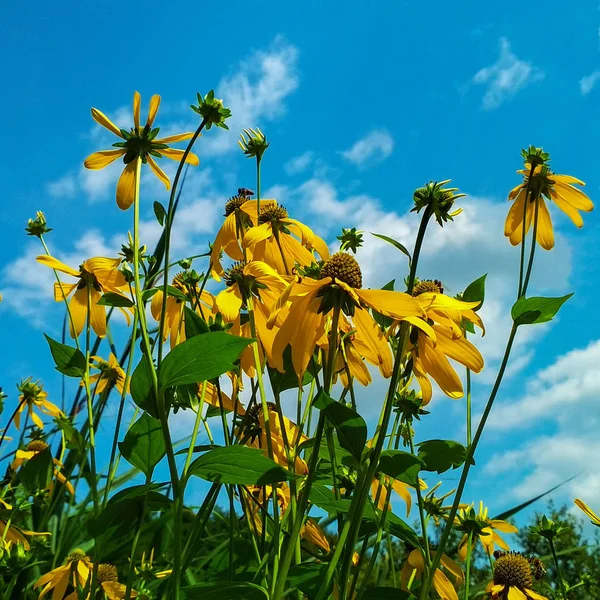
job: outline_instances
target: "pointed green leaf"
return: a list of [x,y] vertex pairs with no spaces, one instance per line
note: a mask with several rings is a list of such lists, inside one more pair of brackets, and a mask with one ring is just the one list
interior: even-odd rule
[[467,454],[467,449],[459,443],[451,440],[442,440],[437,439],[430,440],[417,444],[418,450],[418,455],[425,465],[424,470],[436,472],[440,474],[452,468],[457,468],[465,462]]
[[186,306],[184,310],[184,321],[186,340],[200,334],[204,334],[210,332],[210,329],[207,323],[193,310]]
[[418,485],[418,474],[420,470],[426,466],[423,460],[407,452],[396,450],[384,450],[380,456],[379,470],[383,473],[395,479],[413,486]]
[[46,489],[52,480],[54,472],[54,467],[52,454],[49,447],[37,453],[22,466],[18,472],[18,477],[30,494],[34,494],[40,490]]
[[537,297],[525,298],[521,298],[512,306],[511,315],[516,325],[522,325],[543,323],[552,320],[562,306],[573,294],[572,293],[562,297],[554,298]]
[[148,413],[153,417],[158,418],[158,413],[157,402],[155,393],[152,373],[152,369],[146,355],[142,355],[140,362],[135,369],[131,379],[130,388],[130,392],[133,399],[137,406]]
[[200,382],[213,379],[232,369],[234,363],[238,358],[245,347],[252,343],[252,339],[234,336],[223,332],[211,332],[203,335],[197,335],[176,346],[164,359],[160,367],[158,375],[159,387],[163,390],[169,387]]
[[81,351],[76,348],[60,343],[52,339],[48,335],[44,334],[50,348],[51,353],[55,363],[55,369],[66,376],[80,378],[84,376],[86,367],[85,357]]
[[475,310],[479,310],[483,305],[485,297],[485,285],[487,274],[485,274],[468,285],[461,297],[461,300],[467,302],[480,302],[480,306]]
[[264,455],[261,450],[240,445],[235,445],[212,449],[193,461],[190,466],[188,473],[206,480],[226,484],[249,485],[267,485],[277,482],[295,480],[298,476],[282,467]]
[[119,294],[111,292],[107,292],[98,300],[97,304],[107,306],[128,308],[129,307],[133,307],[134,303],[129,299]]
[[382,234],[378,234],[371,232],[372,235],[389,243],[392,245],[408,257],[409,265],[410,265],[412,259],[410,254],[406,247],[399,242],[390,237]]
[[123,441],[119,443],[119,448],[122,455],[129,463],[138,468],[149,477],[151,476],[155,467],[166,454],[166,448],[160,422],[144,412],[140,418],[135,422],[127,432]]

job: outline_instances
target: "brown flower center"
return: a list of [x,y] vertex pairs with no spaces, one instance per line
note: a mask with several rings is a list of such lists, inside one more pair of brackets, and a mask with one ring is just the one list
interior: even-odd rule
[[77,549],[70,553],[67,557],[66,562],[68,563],[78,561],[88,561],[88,563],[90,559],[89,556],[85,554],[86,553],[79,549]]
[[237,262],[224,272],[223,279],[226,285],[226,286],[230,287],[240,282],[244,276],[243,271],[246,264],[244,260]]
[[227,217],[236,210],[240,208],[249,198],[244,195],[239,195],[231,198],[226,202],[225,207],[225,212],[224,216]]
[[443,294],[444,292],[443,284],[438,280],[421,280],[414,286],[412,294],[415,297],[420,295],[424,293],[430,292]]
[[516,587],[520,589],[527,588],[531,588],[533,583],[533,577],[529,561],[522,555],[515,552],[503,554],[495,563],[493,580],[495,584]]
[[118,582],[118,573],[117,569],[114,565],[106,563],[102,563],[98,565],[98,570],[97,574],[99,583],[108,582]]
[[338,252],[330,257],[322,266],[320,274],[320,280],[329,277],[337,279],[353,288],[360,289],[362,286],[362,274],[359,266],[355,258],[350,254],[343,252]]
[[48,444],[45,441],[41,440],[33,440],[27,444],[26,449],[28,451],[37,452],[35,453],[40,452],[48,448]]
[[261,209],[258,218],[258,223],[262,224],[275,221],[280,221],[288,217],[288,211],[282,206],[273,204],[265,207]]

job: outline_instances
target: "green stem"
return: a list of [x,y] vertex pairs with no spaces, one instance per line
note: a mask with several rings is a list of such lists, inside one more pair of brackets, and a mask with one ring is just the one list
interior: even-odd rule
[[471,571],[472,551],[473,533],[469,531],[467,542],[467,554],[466,558],[465,581],[465,591],[464,600],[469,600],[469,594]]
[[[529,198],[530,187],[533,173],[535,168],[532,163],[530,171],[525,193],[525,199],[523,212],[522,231],[522,237],[520,253],[520,267],[519,276],[518,299],[524,295],[522,291],[523,285],[523,278],[525,258],[526,225],[527,209]],[[535,245],[535,235],[532,244]]]
[[566,590],[562,576],[560,567],[554,544],[551,538],[548,538],[548,540],[551,550],[556,569],[557,575],[558,580],[560,585],[561,593],[563,600],[567,600]]
[[202,389],[200,401],[197,410],[190,443],[187,454],[182,477],[185,479],[191,462],[197,437],[200,424],[202,420],[202,413],[205,400],[205,394],[207,385],[206,381],[202,383]]
[[[423,539],[425,551],[426,563],[426,574],[427,572],[428,566],[431,562],[431,557],[428,537],[427,532],[427,519],[426,521],[422,495],[418,478],[417,479],[417,484],[415,488],[417,498],[417,502],[419,510],[419,515]],[[409,442],[411,454],[417,456],[414,445],[412,430],[409,422],[408,426],[409,430]]]
[[[467,447],[469,447],[471,443],[472,435],[472,409],[471,386],[471,371],[467,367],[466,372],[466,418],[467,440]],[[465,340],[466,338],[466,332],[465,334]]]
[[542,198],[536,197],[535,202],[534,221],[533,225],[532,242],[530,254],[527,269],[525,280],[522,289],[521,293],[521,297],[524,297],[527,291],[528,286],[532,270],[533,263],[534,259],[535,251],[537,244],[536,240],[538,227],[539,207],[540,203],[544,201]]

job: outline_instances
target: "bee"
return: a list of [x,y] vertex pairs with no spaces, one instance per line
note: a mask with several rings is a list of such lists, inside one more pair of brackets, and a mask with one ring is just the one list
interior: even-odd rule
[[251,190],[246,188],[238,188],[238,196],[250,197],[254,195],[254,191]]
[[530,557],[529,562],[534,576],[536,580],[541,580],[546,573],[546,571],[542,562],[539,558],[535,557]]

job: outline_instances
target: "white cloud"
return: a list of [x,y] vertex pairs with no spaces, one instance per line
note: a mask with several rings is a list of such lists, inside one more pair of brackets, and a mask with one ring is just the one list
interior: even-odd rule
[[481,69],[473,76],[473,83],[487,87],[482,100],[482,109],[491,110],[497,108],[505,101],[511,98],[520,90],[532,82],[539,81],[544,78],[544,73],[529,62],[519,59],[511,50],[509,41],[503,37],[500,41],[500,55],[497,61],[492,65]]
[[586,95],[591,92],[596,85],[600,80],[600,70],[597,70],[589,75],[582,78],[579,82],[580,87],[580,91],[582,95]]
[[77,181],[74,175],[68,174],[61,178],[47,184],[47,190],[50,196],[57,198],[63,198],[67,199],[75,197],[77,190]]
[[314,154],[312,151],[307,151],[294,157],[286,162],[284,165],[284,169],[287,174],[290,175],[298,174],[306,170],[313,160]]
[[390,133],[385,130],[381,129],[372,131],[364,137],[355,142],[348,150],[342,152],[342,156],[350,162],[358,166],[363,167],[383,160],[390,156],[394,147],[394,140]]

